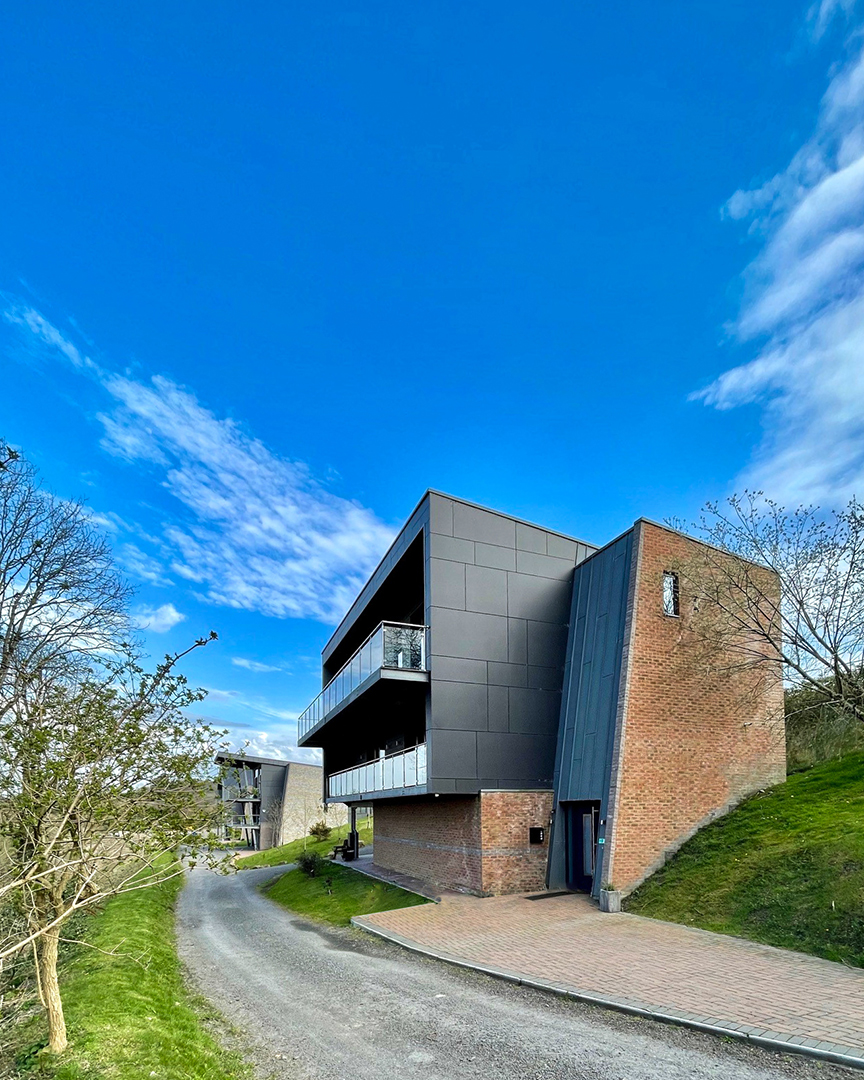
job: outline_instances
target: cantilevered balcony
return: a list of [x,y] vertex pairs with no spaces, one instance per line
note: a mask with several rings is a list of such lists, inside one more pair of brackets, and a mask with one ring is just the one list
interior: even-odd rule
[[408,750],[381,758],[365,764],[330,775],[327,779],[327,798],[332,799],[356,798],[376,793],[416,793],[414,789],[425,788],[427,780],[426,745],[422,744]]
[[427,653],[427,626],[384,622],[371,634],[298,719],[298,741],[302,744],[309,736],[373,685],[383,679],[423,682],[428,682]]

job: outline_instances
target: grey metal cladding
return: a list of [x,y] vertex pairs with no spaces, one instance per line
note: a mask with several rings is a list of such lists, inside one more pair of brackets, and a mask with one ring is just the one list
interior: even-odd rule
[[446,608],[433,608],[431,618],[431,652],[436,655],[506,662],[508,657],[508,620],[503,617],[479,613],[458,611]]
[[429,575],[430,602],[432,607],[443,607],[461,610],[465,610],[466,590],[465,584],[466,566],[462,563],[430,558],[428,565]]
[[463,563],[473,563],[475,546],[473,541],[431,533],[429,541],[429,553],[431,557]]
[[517,550],[516,556],[517,564],[517,571],[521,574],[527,574],[558,579],[569,579],[573,569],[573,560],[564,558],[557,558],[534,552]]
[[432,688],[432,728],[437,729],[455,729],[481,731],[487,729],[487,687],[477,683],[444,682],[435,682]]
[[507,619],[508,633],[508,662],[512,664],[527,664],[527,624],[525,620],[511,617]]
[[565,661],[568,636],[568,629],[566,625],[529,621],[527,625],[527,650],[528,664],[534,666],[563,668]]
[[562,671],[560,667],[552,667],[529,665],[527,669],[527,684],[530,688],[561,691],[562,686]]
[[528,783],[547,785],[551,782],[554,757],[555,737],[496,732],[477,733],[477,766],[479,775],[488,778],[497,778],[499,782],[519,780]]
[[567,649],[555,771],[556,801],[591,799],[601,801],[601,816],[605,816],[611,770],[611,763],[629,580],[633,534],[632,530],[576,569],[570,633]]
[[508,615],[508,574],[503,570],[474,566],[465,566],[465,601],[464,605],[467,610],[498,615]]
[[513,519],[463,503],[454,501],[453,506],[453,536],[511,548],[515,547],[516,523]]
[[435,729],[428,734],[430,779],[434,778],[430,786],[441,791],[447,790],[441,781],[460,779],[477,780],[477,743],[478,733],[472,731]]
[[519,550],[543,554],[547,554],[547,534],[544,530],[516,521],[516,548]]
[[488,685],[488,731],[509,731],[509,687],[500,685]]
[[557,736],[561,698],[560,691],[551,691],[519,687],[509,687],[509,698],[510,731],[515,733]]
[[[488,680],[489,684],[508,686],[528,686],[528,670],[526,664],[518,664],[491,662],[488,665]],[[559,686],[560,690],[560,672],[558,672]]]
[[562,624],[567,623],[572,592],[572,566],[563,580],[516,573],[508,575],[508,613],[511,617]]
[[[516,571],[516,553],[514,549],[479,542],[474,542],[474,561],[477,565],[512,571]],[[469,541],[460,541],[465,544]]]
[[473,682],[487,684],[487,661],[470,659],[433,655],[431,659],[431,674],[433,680],[438,681]]
[[553,557],[564,558],[575,564],[577,560],[580,561],[579,556],[580,543],[578,541],[554,534],[550,533],[547,536],[547,547],[546,554]]
[[430,533],[453,536],[453,500],[436,492],[429,491],[429,517]]

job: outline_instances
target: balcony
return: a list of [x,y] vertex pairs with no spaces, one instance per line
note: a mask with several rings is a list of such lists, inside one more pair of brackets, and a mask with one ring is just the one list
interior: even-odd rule
[[427,626],[384,622],[380,624],[300,716],[298,720],[298,742],[303,739],[369,685],[382,678],[406,679],[416,681],[428,681],[427,656]]
[[330,775],[327,780],[327,795],[330,800],[369,795],[378,792],[401,792],[406,789],[425,787],[427,781],[426,744],[421,744],[409,750]]

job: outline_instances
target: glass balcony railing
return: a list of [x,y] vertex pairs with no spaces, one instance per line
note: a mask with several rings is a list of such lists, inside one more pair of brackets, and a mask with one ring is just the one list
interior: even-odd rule
[[390,790],[395,790],[425,785],[427,781],[427,749],[425,743],[408,750],[330,775],[327,781],[328,798],[343,798]]
[[426,671],[426,649],[427,627],[423,626],[385,622],[379,625],[298,719],[298,738],[302,738],[374,672],[380,669],[398,669]]

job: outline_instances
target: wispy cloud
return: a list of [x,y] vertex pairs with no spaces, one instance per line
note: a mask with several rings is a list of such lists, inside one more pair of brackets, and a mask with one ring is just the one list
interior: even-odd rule
[[132,612],[133,625],[140,629],[148,630],[155,633],[165,633],[186,619],[186,615],[180,612],[170,602],[156,607],[140,607]]
[[[816,129],[784,171],[755,189],[736,192],[724,208],[730,218],[750,221],[751,232],[762,239],[760,251],[745,272],[746,298],[733,330],[739,341],[754,343],[757,355],[747,363],[730,369],[694,396],[721,410],[756,402],[764,409],[765,437],[751,465],[739,481],[785,500],[837,503],[855,493],[864,494],[864,51],[858,38],[854,53],[835,72],[824,96]],[[839,10],[850,10],[852,5],[826,0],[811,13],[817,29]]]
[[254,673],[270,673],[284,671],[284,667],[277,665],[272,665],[244,658],[236,657],[231,657],[231,663],[236,666],[250,671]]
[[306,617],[332,623],[341,617],[392,539],[393,531],[360,503],[334,494],[304,464],[276,454],[232,419],[216,417],[191,391],[160,375],[147,380],[119,374],[90,359],[85,352],[37,311],[16,298],[6,296],[4,320],[18,331],[27,354],[41,360],[58,359],[98,381],[107,393],[109,406],[98,415],[103,429],[102,447],[110,454],[138,468],[146,468],[175,499],[176,514],[166,522],[152,554],[131,543],[120,555],[143,579],[159,584],[168,572],[186,581],[204,601],[279,617]]

